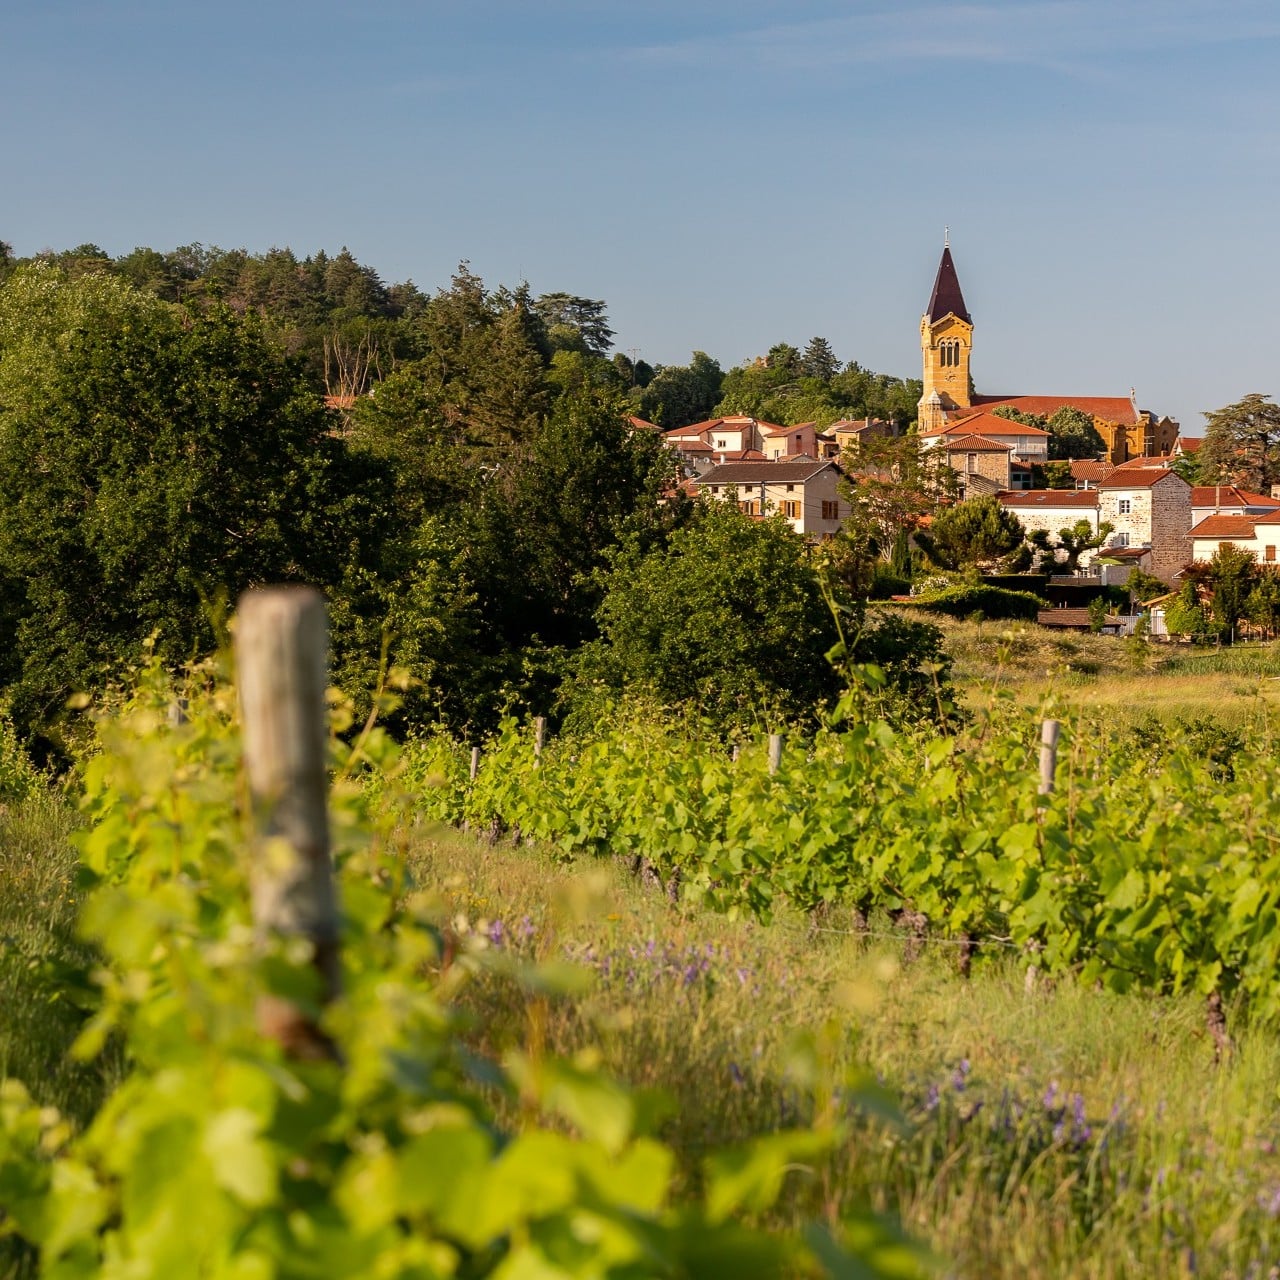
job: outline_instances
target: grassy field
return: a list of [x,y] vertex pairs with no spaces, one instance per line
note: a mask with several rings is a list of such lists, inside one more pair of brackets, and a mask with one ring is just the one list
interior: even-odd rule
[[105,1089],[104,1064],[82,1065],[72,1060],[67,1052],[84,1018],[77,1002],[85,993],[75,975],[91,957],[76,937],[75,854],[68,840],[76,818],[70,806],[54,794],[38,795],[0,808],[0,1079],[11,1075],[28,1083],[36,1097],[83,1122],[93,1114]]
[[1235,725],[1280,711],[1280,642],[1242,644],[1232,648],[1206,649],[1179,644],[1145,643],[1121,637],[1055,631],[1024,622],[973,622],[934,617],[929,620],[943,629],[954,664],[954,676],[968,704],[977,706],[1000,692],[1012,692],[1021,702],[1037,706],[1052,696],[1065,707],[1098,714],[1111,722],[1134,723],[1151,714],[1164,718],[1213,716]]
[[[1230,1280],[1280,1278],[1280,1062],[1273,1029],[1234,1025],[1234,1050],[1218,1063],[1200,1000],[1108,995],[1069,981],[1027,986],[1023,959],[996,944],[963,980],[950,947],[935,939],[915,958],[887,920],[863,929],[837,910],[816,923],[785,914],[766,927],[676,905],[614,863],[558,865],[537,849],[488,844],[448,830],[415,827],[405,838],[406,853],[421,883],[439,894],[441,920],[503,958],[569,957],[591,980],[577,995],[531,999],[500,965],[482,967],[463,995],[474,1046],[495,1054],[515,1044],[599,1055],[614,1074],[667,1100],[662,1133],[677,1147],[690,1182],[706,1149],[804,1119],[817,1107],[849,1116],[850,1139],[829,1166],[794,1171],[779,1215],[790,1222],[865,1204],[897,1217],[936,1252],[943,1277],[1212,1277]],[[112,1084],[119,1065],[109,1058],[86,1068],[67,1056],[82,1017],[75,975],[90,958],[75,937],[74,815],[60,797],[40,794],[0,809],[0,1075],[24,1078],[40,1098],[84,1122]],[[1006,692],[1035,705],[1051,695],[1060,705],[1110,720],[1212,715],[1229,724],[1270,715],[1280,681],[1280,646],[1253,646],[1208,653],[1154,647],[1141,653],[1115,638],[1047,633],[1035,627],[944,622],[962,689],[974,701]],[[0,1277],[30,1274],[9,1264],[0,1245]]]
[[613,866],[554,867],[532,850],[485,847],[448,831],[420,837],[412,853],[423,880],[442,887],[454,926],[490,936],[502,950],[573,955],[596,977],[589,994],[531,1007],[511,983],[492,976],[469,994],[477,1043],[493,1050],[532,1031],[561,1053],[598,1045],[612,1071],[636,1085],[658,1089],[675,1102],[666,1132],[690,1162],[709,1144],[767,1130],[815,1105],[802,1080],[815,1055],[837,1106],[868,1080],[882,1082],[903,1108],[902,1130],[862,1119],[835,1165],[795,1182],[790,1207],[798,1216],[865,1202],[896,1215],[944,1259],[943,1275],[976,1277],[1267,1276],[1280,1257],[1280,1064],[1271,1033],[1243,1032],[1228,1062],[1216,1067],[1199,1001],[1107,996],[1071,983],[1028,991],[1017,956],[999,953],[963,981],[944,946],[904,964],[903,940],[883,925],[862,938],[837,915],[816,932],[805,920],[781,920],[767,927],[684,911]]

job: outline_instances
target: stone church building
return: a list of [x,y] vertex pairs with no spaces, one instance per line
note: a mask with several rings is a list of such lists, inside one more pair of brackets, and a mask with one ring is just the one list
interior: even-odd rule
[[[1135,457],[1163,456],[1172,453],[1179,434],[1179,423],[1168,417],[1156,417],[1151,411],[1138,408],[1133,395],[1116,397],[1052,395],[978,395],[972,391],[971,360],[974,323],[966,307],[949,245],[944,249],[926,313],[922,316],[920,330],[923,359],[923,391],[918,410],[918,430],[922,436],[942,440],[956,436],[989,438],[993,408],[1005,406],[1046,419],[1065,406],[1072,406],[1090,415],[1106,447],[1106,459],[1117,466]],[[1015,464],[1024,460],[1013,454]]]

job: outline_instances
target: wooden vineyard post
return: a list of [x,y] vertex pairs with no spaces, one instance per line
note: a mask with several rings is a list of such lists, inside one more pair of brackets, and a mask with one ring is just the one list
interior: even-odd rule
[[1053,720],[1045,720],[1042,725],[1039,767],[1040,775],[1038,793],[1043,796],[1051,794],[1054,790],[1057,758],[1057,749],[1060,730],[1060,722]]
[[535,731],[534,747],[536,759],[540,760],[542,754],[545,738],[545,734],[546,720],[544,716],[537,716],[534,721]]
[[481,750],[478,746],[473,746],[471,750],[469,776],[471,782],[474,783],[478,775]]
[[[308,587],[279,587],[247,592],[240,600],[235,637],[237,674],[255,845],[251,910],[259,933],[306,938],[313,948],[313,963],[320,976],[322,1001],[333,999],[340,987],[338,912],[331,865],[327,813],[327,626],[322,596]],[[262,1031],[298,1057],[334,1056],[333,1046],[302,1010],[280,997],[264,997],[257,1010]]]
[[780,767],[782,754],[783,738],[782,734],[770,734],[769,738],[768,753],[768,770],[771,775],[776,774]]

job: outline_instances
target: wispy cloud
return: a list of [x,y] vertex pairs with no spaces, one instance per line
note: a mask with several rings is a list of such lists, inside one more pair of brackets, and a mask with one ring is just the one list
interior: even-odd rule
[[1219,0],[1019,0],[953,5],[906,0],[891,7],[866,8],[853,15],[752,26],[689,39],[649,44],[631,51],[631,57],[654,64],[701,66],[725,64],[776,72],[806,72],[871,63],[939,61],[955,64],[1023,64],[1069,69],[1093,59],[1191,49],[1206,45],[1280,38],[1280,11],[1272,0],[1245,0],[1225,5]]

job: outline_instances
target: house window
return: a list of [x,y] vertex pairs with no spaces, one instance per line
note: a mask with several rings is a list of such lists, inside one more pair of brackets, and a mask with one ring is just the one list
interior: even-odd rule
[[740,510],[746,515],[753,516],[760,514],[760,503],[757,501],[740,501],[738,504]]
[[712,494],[718,494],[720,486],[716,485],[712,485],[708,487]]
[[1122,515],[1127,515],[1131,513],[1131,499],[1122,498],[1118,500],[1118,512]]
[[794,500],[784,500],[781,504],[781,510],[783,515],[790,519],[799,519],[801,514],[801,502]]
[[794,484],[786,484],[786,492],[794,492]]
[[1273,545],[1268,545],[1265,549],[1265,560],[1269,562],[1274,562],[1276,559],[1276,547]]
[[1129,534],[1126,532],[1119,532],[1114,537],[1113,546],[1118,547],[1129,547]]
[[748,493],[753,492],[754,486],[749,484],[744,486],[744,491]]
[[966,468],[967,472],[972,473],[976,471],[977,457],[976,453],[968,453],[966,456]]
[[821,517],[825,520],[839,520],[839,503],[835,500],[823,500],[821,506]]
[[722,439],[717,439],[715,444],[715,448],[720,449],[725,449],[727,446],[726,440]]

